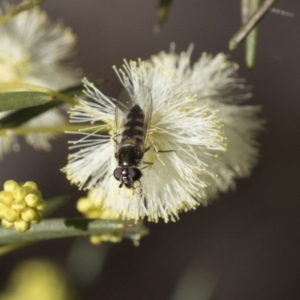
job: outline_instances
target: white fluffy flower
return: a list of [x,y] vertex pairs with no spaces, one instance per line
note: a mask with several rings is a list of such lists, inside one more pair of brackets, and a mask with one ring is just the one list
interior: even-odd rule
[[[93,189],[104,207],[117,212],[122,218],[136,220],[146,217],[153,222],[162,217],[165,221],[177,219],[179,211],[186,211],[194,208],[200,204],[206,204],[208,199],[216,195],[220,191],[225,191],[234,185],[234,178],[248,176],[257,156],[257,150],[254,138],[256,133],[262,126],[256,115],[258,108],[236,104],[249,97],[244,84],[236,75],[236,65],[227,61],[222,53],[213,58],[204,54],[191,69],[190,64],[190,51],[180,55],[161,53],[147,61],[127,62],[117,74],[125,89],[134,96],[143,85],[151,91],[153,105],[151,122],[148,132],[147,146],[154,145],[144,154],[143,161],[153,164],[141,163],[142,174],[139,186],[134,189],[119,188],[119,183],[112,175],[117,166],[113,128],[115,111],[115,101],[105,96],[86,80],[86,94],[95,101],[83,101],[71,110],[71,122],[91,122],[91,126],[81,133],[82,137],[72,143],[71,149],[81,149],[69,156],[69,163],[64,169],[70,181],[87,190]],[[165,151],[174,149],[174,152],[158,153],[154,149]],[[139,99],[141,108],[145,104],[143,99]],[[110,134],[100,133],[107,128]],[[98,124],[99,120],[105,123]]]
[[226,140],[226,151],[218,153],[218,159],[210,159],[207,161],[203,159],[218,176],[214,177],[214,182],[206,189],[202,191],[204,198],[209,198],[217,196],[218,191],[225,191],[235,186],[234,178],[239,177],[246,177],[250,175],[253,166],[256,164],[258,156],[258,145],[256,137],[263,127],[263,121],[258,119],[257,114],[260,110],[260,106],[247,105],[243,104],[252,96],[247,86],[244,79],[238,77],[237,71],[238,65],[227,60],[223,53],[218,54],[214,58],[210,55],[203,53],[200,59],[190,68],[190,58],[192,47],[190,47],[188,51],[176,56],[173,50],[170,54],[163,52],[151,58],[152,63],[156,66],[163,65],[177,76],[178,80],[184,81],[190,91],[196,93],[199,105],[207,104],[215,113],[217,117],[224,126],[221,131]]
[[[79,82],[79,77],[75,69],[70,63],[65,64],[73,55],[73,51],[76,39],[70,28],[66,28],[62,23],[54,23],[49,20],[46,14],[36,7],[36,8],[23,12],[4,24],[0,26],[0,83],[18,81],[33,84],[55,90],[60,90],[75,84]],[[65,119],[58,109],[54,109],[50,112],[47,112],[23,124],[23,126],[48,126],[65,123]],[[49,150],[50,147],[49,140],[54,135],[31,134],[26,137],[27,142],[37,149]],[[12,140],[16,146],[17,142],[14,138],[1,137],[0,142],[0,156],[10,151],[12,144]],[[3,15],[11,10],[12,6],[5,4],[0,10],[0,15]],[[2,116],[7,113],[1,113]]]

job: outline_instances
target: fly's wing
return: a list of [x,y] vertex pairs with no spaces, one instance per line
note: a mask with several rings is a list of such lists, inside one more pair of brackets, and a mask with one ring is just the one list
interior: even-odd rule
[[143,146],[142,150],[143,154],[145,150],[148,145],[147,144],[147,138],[151,120],[152,114],[152,98],[150,90],[145,86],[143,86],[139,88],[134,96],[134,103],[132,104],[137,104],[140,106],[144,113],[145,118],[144,121],[145,134],[144,135]]
[[116,144],[116,152],[117,152],[120,146],[120,142],[122,137],[122,133],[124,130],[124,125],[129,111],[132,107],[134,103],[133,99],[129,93],[126,89],[123,89],[116,103],[115,116],[115,125],[114,132],[115,136],[114,137]]

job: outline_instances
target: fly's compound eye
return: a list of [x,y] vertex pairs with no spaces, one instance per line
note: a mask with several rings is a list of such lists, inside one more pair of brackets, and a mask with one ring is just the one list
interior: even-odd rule
[[142,175],[141,171],[137,168],[125,168],[127,169],[120,168],[116,168],[113,174],[116,180],[121,181],[125,181],[126,179],[129,181],[136,181],[140,179]]
[[140,179],[142,175],[142,172],[137,168],[130,168],[129,167],[128,172],[133,181],[136,181]]
[[113,174],[116,180],[120,181],[122,173],[122,168],[117,168],[115,169]]

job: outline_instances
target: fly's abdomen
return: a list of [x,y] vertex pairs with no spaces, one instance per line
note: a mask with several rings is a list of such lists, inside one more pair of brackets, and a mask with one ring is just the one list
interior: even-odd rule
[[126,141],[132,140],[131,143],[136,143],[137,146],[140,146],[143,142],[145,135],[144,119],[145,117],[143,112],[139,105],[135,104],[130,110],[127,116],[126,122],[125,122],[124,126],[124,130],[122,134],[121,144],[123,144],[123,145],[127,143]]

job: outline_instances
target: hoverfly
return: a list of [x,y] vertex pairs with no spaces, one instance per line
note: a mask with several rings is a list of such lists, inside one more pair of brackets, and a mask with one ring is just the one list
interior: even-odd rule
[[125,89],[121,93],[116,106],[115,119],[115,137],[116,147],[115,156],[119,166],[113,172],[115,179],[121,182],[119,186],[121,188],[123,185],[130,189],[135,189],[134,184],[141,178],[142,173],[139,167],[142,162],[143,155],[150,147],[146,148],[147,136],[151,118],[152,110],[152,99],[150,91],[147,87],[143,86],[138,89],[136,93],[132,94]]

